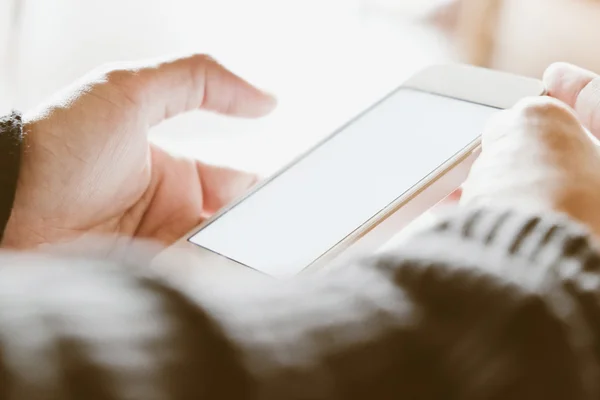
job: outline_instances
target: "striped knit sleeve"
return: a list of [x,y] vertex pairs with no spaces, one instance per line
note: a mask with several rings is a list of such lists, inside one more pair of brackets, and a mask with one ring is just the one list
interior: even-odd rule
[[[600,259],[595,245],[584,229],[559,216],[541,216],[482,209],[466,209],[453,211],[388,254],[367,258],[330,272],[284,281],[269,280],[233,287],[230,282],[203,284],[189,268],[184,276],[172,277],[145,272],[149,270],[72,258],[47,260],[29,256],[3,257],[0,272],[0,398],[17,399],[91,398],[96,399],[273,399],[284,400],[445,399],[578,400],[599,399]],[[169,265],[177,271],[177,258]]]

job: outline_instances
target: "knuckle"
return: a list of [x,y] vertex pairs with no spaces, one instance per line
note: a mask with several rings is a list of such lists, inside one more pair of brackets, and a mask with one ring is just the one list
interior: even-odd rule
[[216,59],[210,55],[205,53],[199,53],[191,56],[194,60],[195,61],[199,63],[217,63]]
[[527,98],[520,101],[515,105],[514,109],[518,115],[528,118],[540,119],[541,118],[550,120],[575,121],[576,117],[573,111],[564,103],[558,100],[548,96]]
[[111,63],[106,63],[93,70],[92,74],[98,81],[116,85],[127,84],[139,75],[142,70],[139,66],[134,63],[124,62],[109,62]]
[[108,67],[108,69],[104,73],[104,77],[107,82],[111,84],[121,85],[129,82],[135,74],[131,70],[123,68],[122,66],[117,65],[113,65]]
[[218,61],[209,54],[199,53],[200,54],[195,54],[189,57],[190,63],[193,68],[206,71],[212,67],[220,65]]
[[142,101],[143,90],[143,71],[123,63],[110,63],[104,65],[101,72],[100,81],[103,86],[119,93],[125,97],[130,103],[137,104]]
[[135,68],[134,64],[116,62],[103,64],[91,71],[86,77],[87,78],[84,84],[87,88],[86,91],[93,97],[100,98],[113,104],[121,106],[128,105],[132,105],[136,106],[142,103],[144,96],[143,90],[144,88],[143,77],[140,68]]
[[533,139],[540,144],[558,148],[574,141],[579,141],[584,133],[582,127],[572,109],[560,101],[550,97],[541,96],[521,100],[512,108],[501,114],[497,120],[488,126],[487,133],[488,142],[492,139],[496,139],[500,137],[510,136],[517,140],[525,141],[529,144]]
[[587,157],[592,144],[574,112],[569,106],[558,100],[550,97],[541,97],[524,101],[517,105],[516,109],[517,115],[517,122],[520,128],[520,134],[528,149],[544,155],[544,159],[551,159],[558,162],[579,157]]

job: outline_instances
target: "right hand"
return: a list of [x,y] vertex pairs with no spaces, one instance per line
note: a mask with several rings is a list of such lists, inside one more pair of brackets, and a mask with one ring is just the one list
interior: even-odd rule
[[539,212],[554,211],[562,213],[589,226],[592,231],[600,237],[600,151],[586,131],[583,124],[592,130],[593,134],[600,135],[600,96],[594,88],[600,81],[596,76],[586,71],[562,64],[549,67],[544,79],[550,95],[557,98],[543,97],[526,99],[511,109],[501,113],[489,123],[483,135],[481,155],[475,163],[465,184],[461,202],[534,210]]

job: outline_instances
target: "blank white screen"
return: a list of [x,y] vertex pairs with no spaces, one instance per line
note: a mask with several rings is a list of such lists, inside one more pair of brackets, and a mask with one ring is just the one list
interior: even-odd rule
[[412,187],[479,136],[488,118],[498,110],[489,107],[409,89],[400,89],[361,116],[270,182],[190,238],[191,242],[269,275],[282,277],[295,275],[349,234]]

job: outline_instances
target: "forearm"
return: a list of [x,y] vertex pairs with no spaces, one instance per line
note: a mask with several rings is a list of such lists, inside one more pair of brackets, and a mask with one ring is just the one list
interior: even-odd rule
[[[25,398],[49,396],[50,388],[75,391],[78,396],[110,390],[105,398],[130,398],[129,393],[165,393],[165,398],[202,398],[355,399],[395,397],[433,399],[445,398],[578,399],[596,393],[598,347],[594,341],[600,337],[598,303],[594,296],[600,277],[598,257],[579,228],[562,221],[466,210],[452,214],[435,227],[416,236],[389,255],[357,263],[330,275],[278,282],[232,294],[218,288],[183,288],[95,262],[65,267],[58,261],[44,267],[24,268],[22,264],[0,270],[0,325],[4,368],[10,380],[6,387]],[[55,372],[44,381],[39,378],[44,366]]]

